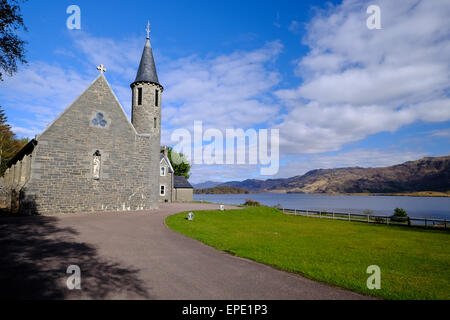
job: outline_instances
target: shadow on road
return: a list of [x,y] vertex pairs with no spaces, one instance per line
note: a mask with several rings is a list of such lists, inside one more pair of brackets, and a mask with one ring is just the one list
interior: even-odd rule
[[[75,240],[77,233],[73,228],[63,228],[58,226],[58,219],[54,217],[0,217],[0,299],[108,299],[112,298],[135,299],[150,299],[148,291],[138,277],[138,270],[122,265],[99,256],[95,248],[85,243],[81,243]],[[65,272],[69,265],[78,265],[81,270],[81,290],[69,290],[66,285],[67,278],[71,275]]]

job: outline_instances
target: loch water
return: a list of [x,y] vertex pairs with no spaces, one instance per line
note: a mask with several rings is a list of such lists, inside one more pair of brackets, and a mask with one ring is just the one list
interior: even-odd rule
[[450,197],[420,197],[398,196],[360,196],[338,195],[294,194],[260,193],[262,194],[194,194],[194,200],[199,201],[201,200],[221,204],[242,204],[248,199],[254,200],[264,205],[273,206],[280,204],[283,208],[293,209],[316,210],[356,213],[363,213],[364,210],[372,210],[374,215],[385,216],[389,216],[393,214],[395,208],[401,208],[405,209],[410,217],[436,219],[450,219]]

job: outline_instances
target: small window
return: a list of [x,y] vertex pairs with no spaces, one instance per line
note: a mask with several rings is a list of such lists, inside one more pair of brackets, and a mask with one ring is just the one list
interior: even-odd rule
[[158,128],[157,127],[157,119],[155,116],[154,121],[154,129]]
[[155,90],[155,106],[157,107],[159,104],[159,92],[156,88]]
[[160,194],[161,196],[165,196],[165,185],[161,185],[160,188]]
[[162,166],[161,167],[161,176],[166,176],[166,167]]
[[138,88],[138,105],[142,105],[142,88]]

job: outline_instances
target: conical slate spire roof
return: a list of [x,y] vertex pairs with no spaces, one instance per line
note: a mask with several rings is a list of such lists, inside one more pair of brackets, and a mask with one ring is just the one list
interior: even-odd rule
[[158,78],[155,64],[153,56],[151,44],[148,38],[147,39],[141,59],[140,64],[135,81],[136,82],[147,82],[154,83],[160,85]]

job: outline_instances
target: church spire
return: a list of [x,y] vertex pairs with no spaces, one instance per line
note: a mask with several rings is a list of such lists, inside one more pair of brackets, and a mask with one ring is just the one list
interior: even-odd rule
[[141,59],[139,67],[136,78],[134,83],[139,82],[144,82],[153,83],[161,86],[158,79],[155,63],[149,37],[150,31],[149,27],[151,26],[149,21],[146,29],[147,33],[147,39]]

